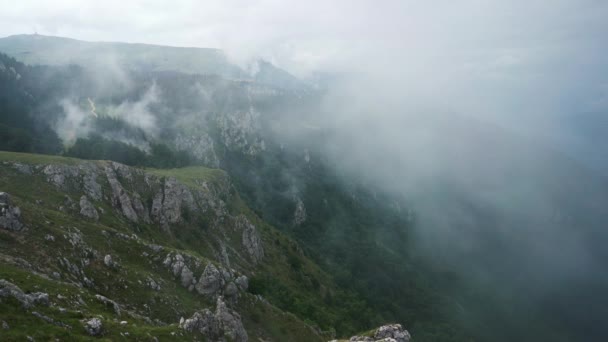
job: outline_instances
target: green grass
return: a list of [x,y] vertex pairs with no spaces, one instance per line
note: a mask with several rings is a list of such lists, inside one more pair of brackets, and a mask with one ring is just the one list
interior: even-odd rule
[[146,169],[147,172],[162,177],[175,177],[180,182],[190,187],[195,188],[200,187],[199,182],[204,181],[217,181],[228,178],[227,177],[226,173],[222,170],[196,166],[189,167],[174,169],[151,169],[153,168]]
[[[14,263],[0,259],[1,268],[5,271],[0,277],[11,278],[21,284],[39,285],[40,290],[54,295],[59,291],[69,297],[79,293],[87,304],[86,308],[65,304],[69,311],[82,311],[79,317],[66,321],[81,329],[80,318],[101,315],[108,321],[108,333],[103,337],[110,340],[126,339],[117,332],[129,332],[130,338],[151,339],[150,335],[165,340],[185,338],[171,335],[180,317],[189,317],[197,310],[214,307],[214,301],[184,288],[162,262],[169,251],[198,258],[198,266],[191,267],[195,277],[199,277],[207,263],[217,259],[218,239],[241,256],[231,254],[231,267],[248,276],[252,285],[261,278],[264,288],[256,292],[267,298],[271,305],[258,301],[252,293],[242,293],[236,309],[241,315],[252,339],[256,336],[273,340],[320,341],[319,333],[309,327],[316,326],[327,331],[342,323],[342,330],[353,330],[348,320],[341,321],[345,314],[341,300],[351,298],[338,288],[331,278],[306,256],[294,241],[256,216],[229,185],[229,180],[223,171],[201,167],[165,170],[149,169],[144,171],[159,177],[175,177],[178,181],[195,190],[207,191],[200,182],[209,182],[212,191],[224,186],[221,193],[231,217],[243,215],[255,225],[263,241],[265,257],[260,264],[254,265],[248,259],[241,243],[242,232],[234,227],[234,221],[229,217],[218,221],[211,211],[191,216],[182,223],[171,226],[171,233],[164,232],[157,224],[130,223],[111,204],[108,197],[110,189],[102,174],[99,180],[106,198],[94,204],[106,210],[98,223],[78,215],[78,210],[58,211],[68,194],[76,203],[83,190],[70,186],[68,191],[61,191],[47,181],[39,169],[32,175],[22,174],[10,165],[0,163],[0,191],[9,191],[15,204],[21,208],[28,231],[17,233],[0,230],[0,254],[26,260],[42,274],[62,273],[61,281],[33,277],[27,280],[28,271],[15,269]],[[142,322],[132,322],[130,317],[115,317],[113,310],[94,299],[94,294],[101,294],[133,310],[173,325],[155,327]],[[41,340],[56,338],[64,339],[62,330],[55,326],[36,329],[35,318],[26,312],[6,308],[5,312],[13,312],[8,318],[25,332],[40,331]],[[77,159],[16,153],[0,152],[0,160],[34,164],[61,163],[77,164],[83,162]],[[80,287],[81,279],[70,275],[57,261],[63,257],[80,266],[83,261],[88,260],[83,268],[87,277],[94,281],[94,288]],[[147,190],[143,175],[135,172],[133,182],[128,184],[121,179],[127,191],[137,191],[146,204],[158,189]],[[97,255],[83,255],[81,250],[72,246],[64,236],[76,228],[82,232],[84,241]],[[104,254],[110,254],[120,266],[111,270],[102,263]],[[148,275],[161,284],[161,291],[150,290],[144,282]],[[159,253],[153,253],[146,243],[161,244],[165,249]],[[119,238],[120,233],[129,235],[136,234],[141,240]],[[51,318],[62,317],[52,308],[46,308]],[[45,239],[47,233],[56,237],[53,243]],[[117,323],[123,319],[131,323],[125,327]],[[18,341],[23,335],[9,337]],[[33,290],[25,285],[24,290]],[[331,334],[323,337],[330,340]]]
[[0,161],[11,161],[24,163],[36,165],[39,164],[62,164],[73,165],[78,164],[83,162],[82,160],[73,158],[58,156],[54,155],[32,154],[26,153],[12,152],[0,151]]

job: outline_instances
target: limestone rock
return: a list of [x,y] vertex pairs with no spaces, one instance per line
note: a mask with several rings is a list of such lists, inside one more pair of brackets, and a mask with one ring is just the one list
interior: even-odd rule
[[198,293],[205,295],[212,295],[219,291],[222,286],[223,279],[220,272],[215,265],[210,263],[206,267],[198,282],[195,287]]
[[380,340],[388,338],[392,338],[397,342],[406,342],[410,341],[411,337],[408,331],[404,329],[401,324],[391,324],[389,325],[381,326],[375,331],[374,336],[375,340]]
[[245,216],[240,216],[237,220],[237,226],[243,230],[242,237],[242,243],[246,251],[250,258],[254,263],[258,263],[264,256],[264,250],[262,245],[262,241],[254,225],[249,222]]
[[108,267],[114,267],[115,265],[113,261],[112,256],[108,254],[104,256],[104,264]]
[[199,332],[210,339],[216,338],[219,334],[215,323],[215,319],[213,313],[209,309],[205,309],[201,312],[195,312],[191,318],[180,321],[180,328],[181,328],[188,332]]
[[67,165],[55,164],[51,164],[44,167],[43,172],[47,177],[47,181],[53,184],[61,189],[66,189],[67,185],[67,179],[78,175],[78,169],[71,167]]
[[178,135],[174,140],[174,145],[178,151],[179,150],[189,151],[192,155],[201,161],[206,166],[213,168],[219,168],[219,160],[215,152],[213,139],[208,134],[203,131],[197,131],[196,134],[188,135]]
[[224,294],[228,297],[235,297],[238,293],[238,289],[236,285],[232,282],[231,282],[225,287],[224,292]]
[[215,341],[223,341],[248,342],[248,336],[243,326],[240,315],[236,312],[228,308],[224,302],[221,296],[217,298],[216,309],[214,313],[207,309],[200,312],[196,312],[191,318],[180,321],[180,327],[186,331],[191,332],[197,331],[204,335],[208,340]]
[[102,321],[98,318],[93,318],[85,322],[84,327],[88,334],[92,336],[98,336],[102,334],[103,330],[103,326]]
[[4,192],[0,192],[0,228],[1,228],[13,231],[20,231],[25,227],[21,221],[21,211],[18,207],[12,206],[11,200],[9,194]]
[[83,179],[83,185],[84,191],[88,196],[97,201],[101,200],[103,195],[101,185],[97,181],[98,176],[95,167],[92,166],[85,169]]
[[156,194],[153,200],[151,211],[152,218],[155,222],[160,223],[164,230],[168,230],[170,224],[175,224],[183,222],[183,218],[182,214],[184,209],[192,211],[197,211],[197,208],[194,196],[190,189],[177,181],[174,177],[169,177],[165,179],[163,188]]
[[379,327],[375,331],[373,337],[367,336],[352,336],[349,340],[349,342],[410,342],[411,337],[408,331],[404,329],[401,324],[390,324]]
[[88,199],[86,195],[82,195],[79,202],[80,208],[80,213],[81,215],[97,221],[99,218],[98,212],[97,211],[93,205]]
[[[110,185],[112,192],[112,201],[114,206],[121,209],[121,211],[126,218],[133,222],[138,222],[138,217],[136,212],[133,207],[131,200],[127,192],[117,178],[116,173],[111,167],[107,166],[105,169],[107,179]],[[117,165],[121,165],[117,163],[112,163]]]
[[29,294],[24,293],[19,287],[4,279],[0,279],[0,298],[4,297],[5,298],[11,297],[16,299],[23,307],[27,309],[35,305],[40,305],[49,306],[49,298],[48,294],[40,292],[33,293]]
[[238,277],[237,277],[235,281],[236,284],[241,291],[246,291],[248,288],[248,279],[246,276],[242,275]]
[[215,317],[219,331],[223,333],[224,337],[228,337],[228,340],[238,342],[246,342],[248,339],[248,335],[244,328],[239,314],[235,311],[229,309],[224,302],[222,297],[217,298]]
[[116,302],[102,295],[96,293],[95,297],[96,299],[107,306],[110,306],[119,317],[121,314],[121,310],[120,305]]
[[195,281],[193,276],[193,272],[187,267],[189,266],[184,265],[181,271],[180,279],[183,287],[188,287],[192,285]]

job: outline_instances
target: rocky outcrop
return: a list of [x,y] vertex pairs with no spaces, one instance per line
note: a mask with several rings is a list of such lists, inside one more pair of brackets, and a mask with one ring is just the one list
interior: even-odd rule
[[203,165],[213,168],[219,168],[219,160],[215,152],[213,139],[208,134],[203,131],[199,131],[195,134],[189,135],[178,135],[174,140],[174,145],[177,150],[189,151],[192,155],[203,163]]
[[88,334],[92,336],[99,336],[102,334],[103,330],[103,326],[102,321],[98,318],[93,318],[85,322],[84,327]]
[[410,342],[411,336],[408,331],[403,328],[401,324],[391,324],[389,325],[382,326],[375,330],[373,336],[354,336],[349,339],[349,342]]
[[0,298],[13,298],[17,300],[25,309],[31,308],[33,306],[38,305],[49,306],[49,297],[47,293],[38,292],[27,294],[22,291],[19,287],[8,281],[0,278]]
[[85,217],[92,219],[96,221],[99,219],[99,215],[97,211],[93,205],[88,199],[86,195],[82,195],[79,202],[80,208],[80,214]]
[[154,196],[152,207],[152,217],[156,222],[160,223],[163,228],[168,229],[170,224],[182,223],[183,219],[182,215],[183,209],[187,209],[191,211],[196,211],[197,207],[195,204],[195,200],[193,195],[189,188],[181,184],[174,177],[169,177],[165,179],[163,188]]
[[[202,261],[197,258],[187,255],[169,253],[164,259],[163,264],[184,287],[191,291],[196,290],[197,293],[212,298],[223,295],[232,299],[237,298],[239,293],[247,290],[248,286],[248,278],[244,275],[234,275],[235,271],[231,271],[215,264]],[[198,279],[194,274],[200,272],[202,265],[205,265],[204,269]]]
[[237,312],[232,310],[227,307],[221,296],[217,300],[215,318],[219,330],[229,341],[244,342],[248,340],[248,336],[243,326],[240,316]]
[[66,190],[68,185],[67,180],[70,177],[74,177],[78,175],[78,169],[74,167],[68,165],[56,164],[51,164],[44,167],[43,172],[46,176],[48,181],[56,186],[61,189]]
[[109,254],[104,256],[104,260],[103,260],[106,267],[112,268],[116,265],[115,264],[111,255],[110,256]]
[[248,341],[248,336],[242,323],[240,315],[235,311],[227,307],[222,297],[218,297],[216,304],[216,309],[214,313],[207,309],[195,313],[191,318],[184,320],[182,319],[179,326],[186,331],[191,332],[198,332],[202,334],[211,341],[227,341],[244,342]]
[[254,225],[249,222],[246,217],[241,215],[237,219],[237,227],[242,230],[242,243],[248,255],[255,265],[256,264],[261,261],[264,256],[264,251],[261,239]]
[[236,278],[235,283],[241,291],[247,291],[249,283],[247,277],[243,275]]
[[83,180],[83,186],[85,194],[91,198],[97,201],[101,200],[103,195],[102,189],[101,185],[97,181],[98,175],[97,168],[92,166],[88,164],[86,164],[80,167],[84,171]]
[[[112,191],[112,203],[115,207],[120,208],[123,215],[128,219],[133,222],[138,222],[138,217],[136,212],[133,207],[131,200],[127,192],[117,178],[115,170],[112,167],[108,166],[105,168],[105,172]],[[113,164],[121,165],[122,164],[112,163]]]
[[24,227],[24,226],[21,220],[21,210],[17,207],[12,205],[10,195],[4,192],[0,192],[0,228],[9,230],[14,231],[21,231]]
[[406,342],[410,341],[411,337],[408,331],[403,328],[401,324],[392,324],[388,325],[382,326],[377,329],[374,334],[374,338],[378,340],[390,338],[394,339],[397,342]]
[[223,283],[222,275],[216,266],[212,264],[208,264],[205,269],[199,280],[197,285],[195,287],[197,291],[201,294],[206,295],[212,295],[219,291],[222,287]]
[[255,156],[266,149],[264,140],[259,137],[259,133],[260,125],[259,121],[260,113],[256,111],[252,106],[247,110],[243,110],[216,116],[216,122],[220,132],[220,137],[223,143],[229,150],[243,153],[251,156]]
[[112,300],[102,295],[96,293],[95,297],[97,300],[107,306],[112,308],[116,314],[116,315],[120,316],[121,314],[121,308],[119,304]]

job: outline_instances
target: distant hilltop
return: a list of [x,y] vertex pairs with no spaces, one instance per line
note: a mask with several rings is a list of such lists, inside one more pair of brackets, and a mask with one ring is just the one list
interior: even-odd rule
[[92,66],[112,64],[131,69],[147,69],[155,71],[174,71],[197,74],[214,74],[229,78],[242,78],[244,72],[237,66],[229,62],[225,54],[222,50],[211,48],[175,47],[134,43],[106,42],[91,42],[62,37],[48,36],[37,34],[24,34],[0,38],[0,51],[9,55],[26,64],[57,65],[75,64],[86,66]]

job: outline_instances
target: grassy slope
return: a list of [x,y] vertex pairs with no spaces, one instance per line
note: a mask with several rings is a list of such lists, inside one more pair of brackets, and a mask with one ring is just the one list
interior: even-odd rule
[[[8,330],[0,330],[1,340],[21,340],[27,335],[44,339],[69,335],[76,339],[88,339],[79,320],[101,315],[107,328],[104,338],[111,340],[123,338],[120,333],[128,332],[130,337],[145,340],[156,336],[162,340],[183,339],[175,324],[181,316],[188,317],[196,310],[214,306],[208,299],[189,292],[162,266],[162,260],[168,251],[177,250],[200,258],[211,257],[200,240],[192,240],[193,235],[205,237],[196,226],[180,227],[180,234],[166,235],[155,225],[130,224],[104,201],[94,203],[106,211],[98,223],[87,220],[72,211],[59,211],[58,206],[64,203],[65,194],[38,175],[24,175],[5,162],[18,162],[26,164],[81,163],[76,159],[40,155],[0,152],[0,190],[10,193],[15,204],[21,208],[24,221],[28,228],[27,232],[17,233],[0,230],[0,279],[6,279],[21,287],[25,291],[40,291],[49,293],[53,306],[24,310],[10,301],[0,302],[0,317],[12,327]],[[331,279],[300,253],[295,243],[255,217],[235,194],[228,205],[233,214],[245,214],[258,227],[265,245],[266,259],[249,276],[267,275],[287,288],[291,297],[312,302],[321,297],[318,292],[336,291]],[[321,339],[296,316],[282,312],[275,307],[261,302],[252,294],[245,294],[239,301],[237,308],[252,339],[256,336],[278,340],[313,341]],[[75,264],[82,256],[69,242],[69,233],[75,233],[77,228],[81,232],[85,244],[97,252],[99,256],[90,258],[90,264],[83,268],[87,276],[95,281],[94,288],[81,287],[57,261],[59,257],[65,257]],[[189,186],[196,186],[194,179],[213,181],[224,174],[220,171],[201,168],[188,168],[180,170],[150,170],[157,175],[172,175]],[[95,294],[101,294],[116,301],[128,308],[172,325],[157,327],[123,313],[120,317],[93,298]],[[31,314],[32,309],[74,327],[72,331],[47,323]],[[120,265],[118,269],[108,269],[102,262],[104,254],[111,254]],[[155,291],[142,284],[149,275],[162,285],[161,291]],[[145,245],[149,242],[164,245],[165,250],[156,255]],[[129,235],[136,233],[140,240],[121,238],[119,233]],[[61,272],[61,281],[50,279],[51,272]],[[303,278],[313,279],[319,286],[302,283]],[[298,273],[294,271],[288,259],[293,263],[294,257],[299,266]],[[325,312],[322,303],[316,303],[316,311]],[[80,193],[67,193],[77,202]],[[55,242],[44,239],[47,234],[54,235]],[[34,266],[32,270],[22,266],[24,261]],[[125,326],[118,324],[122,319],[130,322]],[[67,308],[66,313],[59,313],[58,307]],[[84,304],[76,304],[79,295]],[[58,293],[67,299],[58,299]],[[108,192],[106,183],[103,190]]]

